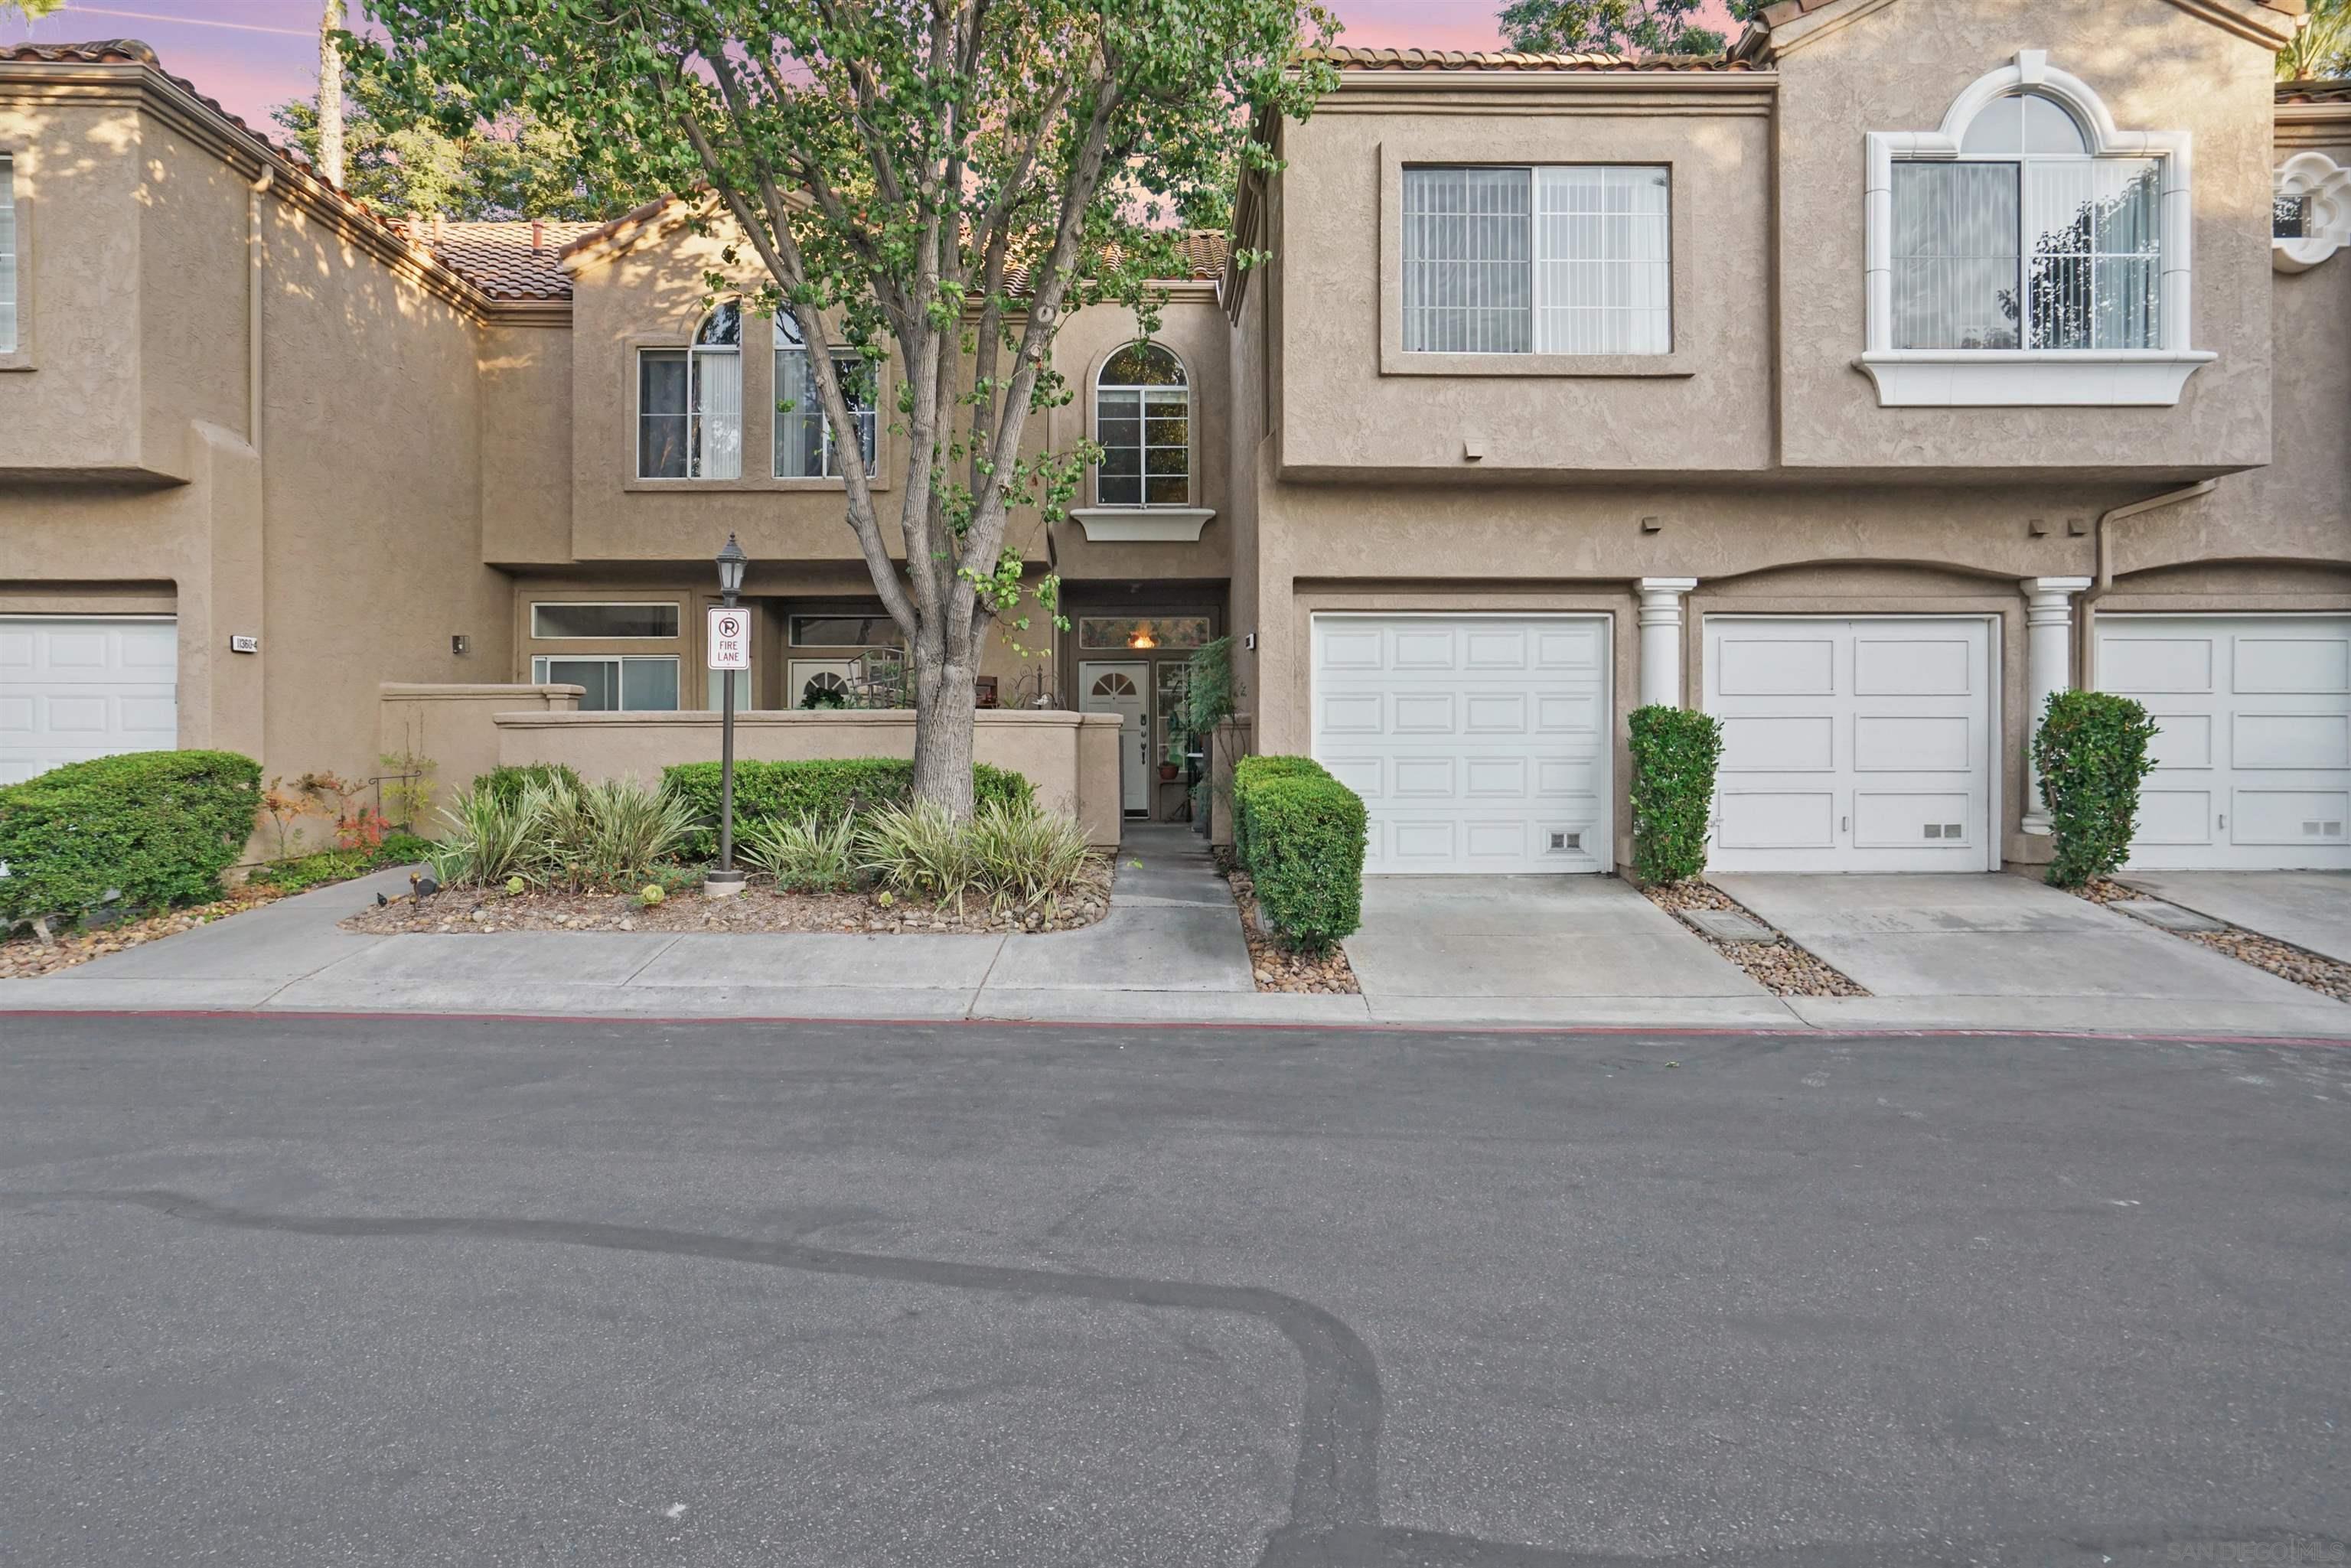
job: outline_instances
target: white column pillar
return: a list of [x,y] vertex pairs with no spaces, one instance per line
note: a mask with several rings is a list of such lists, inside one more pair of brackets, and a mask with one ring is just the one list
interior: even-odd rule
[[2022,828],[2028,834],[2048,834],[2051,830],[2032,752],[2032,737],[2037,733],[2049,696],[2072,687],[2073,598],[2092,585],[2087,577],[2045,577],[2021,580],[2026,602],[2028,713],[2022,732],[2026,738],[2026,796]]
[[1642,706],[1659,705],[1679,706],[1683,702],[1682,655],[1684,627],[1684,599],[1698,584],[1696,578],[1645,578],[1638,580],[1640,643],[1639,694]]

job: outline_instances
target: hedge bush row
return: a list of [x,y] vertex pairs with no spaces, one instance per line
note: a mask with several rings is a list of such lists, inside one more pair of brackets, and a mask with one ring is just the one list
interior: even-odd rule
[[1359,929],[1367,819],[1364,803],[1318,763],[1302,757],[1270,756],[1242,758],[1234,768],[1236,859],[1249,874],[1266,919],[1293,945],[1310,950],[1319,950]]
[[2066,691],[2051,695],[2032,747],[2052,826],[2054,858],[2046,874],[2049,883],[2075,888],[2118,870],[2127,858],[2136,829],[2141,783],[2156,765],[2148,748],[2159,727],[2137,702],[2105,692]]
[[[890,806],[905,806],[912,799],[914,768],[911,759],[869,758],[782,762],[737,761],[735,773],[735,827],[737,844],[744,841],[747,824],[763,817],[795,822],[810,817],[829,822]],[[721,768],[715,761],[671,766],[664,770],[664,787],[692,805],[697,824],[678,848],[682,858],[706,860],[716,855],[721,790]],[[974,767],[975,805],[994,801],[1024,809],[1034,805],[1031,782],[1019,773],[982,764]]]
[[259,767],[249,758],[224,751],[183,750],[121,754],[61,767],[0,790],[0,860],[9,871],[0,881],[0,917],[11,922],[40,917],[76,919],[117,890],[127,909],[144,910],[218,898],[221,873],[235,862],[255,829],[260,800]]
[[1631,795],[1635,874],[1646,884],[1669,884],[1698,877],[1706,867],[1708,831],[1722,741],[1720,723],[1709,715],[1668,705],[1649,705],[1633,711],[1628,719],[1633,775]]

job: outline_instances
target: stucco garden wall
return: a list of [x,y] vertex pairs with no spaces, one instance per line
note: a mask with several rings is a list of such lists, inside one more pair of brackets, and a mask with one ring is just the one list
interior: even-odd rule
[[[1108,847],[1119,842],[1122,818],[1116,716],[1060,712],[981,711],[977,716],[975,760],[1020,773],[1031,781],[1040,806],[1076,815],[1094,845]],[[652,782],[668,765],[719,758],[722,718],[715,713],[514,712],[488,717],[496,734],[497,760],[505,764],[560,763],[593,780],[629,775]],[[737,716],[736,755],[739,760],[781,761],[914,756],[914,716],[911,710],[749,712]],[[477,724],[483,716],[468,708],[465,722]]]

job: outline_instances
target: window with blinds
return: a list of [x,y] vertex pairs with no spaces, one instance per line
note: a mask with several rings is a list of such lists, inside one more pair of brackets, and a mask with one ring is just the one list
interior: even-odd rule
[[1669,170],[1652,166],[1559,165],[1513,168],[1416,166],[1403,171],[1403,346],[1407,352],[1662,355],[1672,350]]
[[2160,348],[2160,160],[2091,155],[2081,127],[2065,109],[2045,97],[2020,93],[1993,105],[1972,123],[1956,161],[1896,162],[1893,168],[1891,246],[1894,347],[1906,350],[2141,350]]
[[742,414],[741,319],[739,304],[729,300],[712,311],[699,326],[690,348],[641,350],[639,357],[639,474],[641,477],[734,479],[740,476]]
[[[809,351],[794,319],[781,311],[775,317],[778,345],[775,355],[776,412],[774,434],[774,472],[777,477],[839,476],[839,455],[821,402]],[[862,460],[870,476],[876,464],[874,393],[876,379],[872,366],[859,354],[834,352],[831,361],[847,405],[857,423]]]

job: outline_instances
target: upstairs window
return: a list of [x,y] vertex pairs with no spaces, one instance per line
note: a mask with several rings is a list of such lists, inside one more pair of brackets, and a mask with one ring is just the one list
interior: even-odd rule
[[1402,345],[1406,352],[1661,356],[1672,352],[1669,170],[1652,166],[1560,165],[1530,167],[1409,167],[1403,171]]
[[1893,346],[1898,350],[2149,350],[2162,348],[2161,159],[2093,155],[2082,126],[2065,108],[2044,95],[2027,92],[2005,96],[1983,109],[1967,130],[1955,160],[1898,160],[1892,168]]
[[[819,394],[810,355],[794,318],[780,312],[775,318],[778,345],[775,354],[776,415],[774,435],[774,472],[777,477],[837,477],[841,473],[835,442]],[[872,366],[860,353],[835,351],[831,360],[846,402],[856,421],[864,471],[871,476],[876,463],[875,373]]]
[[1165,346],[1140,340],[1125,345],[1106,361],[1096,381],[1095,440],[1103,451],[1096,476],[1096,502],[1101,507],[1189,506],[1189,383],[1182,361]]
[[642,478],[730,479],[740,477],[741,434],[741,310],[738,303],[727,300],[703,319],[689,348],[640,350],[638,474]]
[[17,315],[16,252],[13,168],[12,160],[0,155],[0,353],[14,352],[17,345]]

